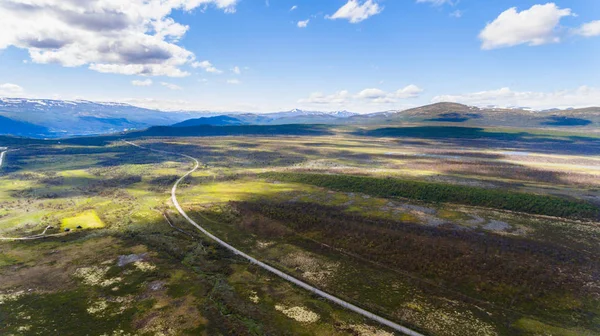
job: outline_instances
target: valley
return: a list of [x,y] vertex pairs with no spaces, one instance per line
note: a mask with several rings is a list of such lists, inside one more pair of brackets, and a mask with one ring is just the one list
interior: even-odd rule
[[[588,134],[538,130],[476,129],[440,126],[436,129],[332,126],[318,128],[277,128],[273,126],[221,126],[218,133],[201,134],[208,129],[202,125],[177,135],[168,130],[120,136],[7,143],[12,151],[0,171],[0,236],[7,238],[46,235],[44,239],[0,242],[0,316],[4,316],[2,333],[43,334],[51,329],[68,334],[81,327],[107,334],[133,334],[136,329],[148,334],[246,334],[389,335],[402,333],[317,296],[247,261],[190,224],[190,219],[218,239],[259,262],[348,303],[423,335],[542,335],[550,329],[553,335],[596,335],[600,318],[597,253],[600,243],[598,167],[600,139]],[[67,306],[60,303],[76,299],[80,304]],[[179,180],[176,197],[170,191]],[[190,173],[197,158],[199,169]]]
[[600,68],[599,64],[600,8],[597,1],[575,0],[531,1],[387,0],[285,1],[203,0],[0,0],[0,336],[600,336]]
[[140,107],[123,103],[42,99],[4,98],[0,97],[0,135],[4,134],[42,139],[81,136],[92,136],[119,133],[127,134],[147,131],[148,128],[174,127],[182,130],[195,127],[228,126],[273,126],[277,128],[282,125],[311,127],[317,125],[331,125],[355,127],[365,126],[374,127],[382,125],[447,127],[494,128],[546,129],[557,131],[584,131],[596,134],[600,123],[600,108],[595,107],[563,110],[557,109],[538,111],[522,108],[477,107],[454,103],[438,103],[402,110],[394,110],[362,114],[346,111],[317,111],[294,109],[287,111],[262,113],[246,112],[182,111],[165,111]]

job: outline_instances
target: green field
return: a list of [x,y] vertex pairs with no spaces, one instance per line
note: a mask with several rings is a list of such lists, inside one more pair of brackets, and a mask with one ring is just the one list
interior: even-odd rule
[[94,210],[88,210],[77,215],[73,217],[63,218],[61,222],[61,229],[70,229],[72,230],[77,228],[84,229],[96,229],[103,228],[105,225]]

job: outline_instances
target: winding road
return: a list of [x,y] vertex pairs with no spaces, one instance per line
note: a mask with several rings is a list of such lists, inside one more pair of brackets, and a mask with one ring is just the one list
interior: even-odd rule
[[0,154],[0,167],[2,166],[7,150],[3,151]]
[[20,149],[9,149],[5,147],[1,147],[5,149],[1,152],[0,153],[0,169],[6,158],[7,153],[10,152],[18,151]]
[[52,237],[56,237],[68,235],[65,232],[53,234],[46,234],[47,230],[52,226],[47,226],[42,233],[30,236],[20,237],[0,237],[0,241],[21,241],[32,240],[43,239]]
[[139,148],[166,154],[179,156],[188,158],[194,162],[194,167],[184,175],[176,181],[171,190],[171,200],[180,214],[191,224],[204,234],[221,245],[229,250],[236,255],[240,256],[252,263],[284,279],[317,295],[343,307],[406,335],[413,336],[424,336],[422,334],[377,315],[363,309],[339,298],[325,292],[311,285],[281,271],[235,248],[212,234],[188,216],[178,202],[176,194],[179,184],[186,178],[199,169],[200,165],[199,161],[191,156],[179,153],[152,149],[138,145],[128,141],[124,141],[128,144]]

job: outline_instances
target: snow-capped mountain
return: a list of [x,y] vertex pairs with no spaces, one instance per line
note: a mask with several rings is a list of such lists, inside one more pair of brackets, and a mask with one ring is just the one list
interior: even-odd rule
[[[193,119],[192,123],[211,123],[216,125],[237,124],[257,124],[261,125],[278,124],[331,124],[358,114],[346,111],[321,112],[296,109],[288,111],[261,114],[253,113],[218,113],[206,111],[163,111],[143,108],[123,103],[113,102],[98,102],[83,100],[32,99],[28,98],[0,98],[0,117],[4,117],[7,125],[10,119],[14,125],[21,125],[28,131],[16,132],[2,130],[0,133],[26,135],[41,137],[61,137],[79,135],[87,135],[111,133],[154,126],[163,126],[176,124]],[[237,120],[230,120],[226,123],[221,123],[222,116],[228,116]],[[216,118],[206,120],[207,116]]]
[[344,110],[342,111],[337,111],[329,112],[327,113],[331,115],[340,118],[346,118],[358,115],[358,113],[357,113]]
[[337,123],[341,120],[358,114],[353,112],[343,111],[326,112],[320,111],[311,111],[296,109],[288,111],[260,114],[254,114],[254,120],[246,120],[251,123],[264,124],[316,124]]
[[327,124],[371,124],[388,125],[406,123],[450,123],[467,126],[558,127],[595,126],[600,122],[600,108],[535,111],[525,108],[482,108],[453,103],[440,103],[403,110],[392,110],[368,114],[361,114],[345,111],[322,112],[297,109],[263,114],[238,112],[228,113],[185,111],[169,112],[143,108],[123,103],[111,102],[96,102],[84,100],[68,100],[13,98],[0,98],[0,134],[8,134],[35,137],[63,137],[112,133],[155,126],[167,126],[192,127],[198,125],[224,126],[241,125]]
[[0,115],[13,121],[22,122],[42,127],[48,130],[42,135],[50,137],[108,133],[132,129],[144,128],[157,125],[168,125],[202,115],[201,113],[189,112],[166,112],[142,108],[123,103],[111,102],[96,102],[81,100],[30,99],[26,98],[0,98]]

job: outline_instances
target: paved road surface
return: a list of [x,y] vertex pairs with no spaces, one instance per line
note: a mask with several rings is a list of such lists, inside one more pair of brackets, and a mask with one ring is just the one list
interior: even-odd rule
[[4,151],[0,153],[0,167],[2,166],[4,159],[5,156],[7,151]]
[[178,211],[186,220],[200,231],[215,241],[235,254],[244,258],[256,265],[292,283],[345,308],[395,330],[409,336],[424,336],[417,332],[374,314],[350,303],[336,297],[306,283],[262,262],[239,250],[220,239],[209,232],[190,218],[180,205],[176,196],[177,187],[184,179],[199,169],[200,164],[198,160],[190,156],[184,154],[158,150],[143,147],[128,141],[125,142],[136,147],[166,154],[180,156],[188,158],[194,162],[194,167],[177,181],[173,186],[171,192],[171,198],[173,203]]

